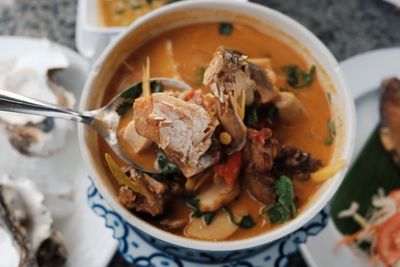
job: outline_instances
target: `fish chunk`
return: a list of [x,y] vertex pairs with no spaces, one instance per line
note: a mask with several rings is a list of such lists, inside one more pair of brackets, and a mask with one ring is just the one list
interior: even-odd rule
[[212,157],[205,155],[211,144],[211,138],[218,123],[218,120],[213,120],[207,112],[201,107],[195,104],[186,102],[167,93],[157,93],[150,96],[137,99],[134,104],[135,116],[135,124],[137,133],[155,143],[164,151],[168,159],[178,166],[186,177],[190,177],[200,172],[215,163]]
[[250,77],[250,71],[249,66],[244,55],[228,50],[223,47],[219,47],[215,53],[213,58],[205,72],[203,81],[203,85],[210,86],[212,93],[219,99],[218,112],[218,117],[225,130],[232,136],[232,142],[229,146],[232,153],[240,150],[244,147],[246,140],[246,127],[244,124],[239,112],[239,108],[238,97],[244,97],[248,91],[252,92],[256,89],[256,84]]

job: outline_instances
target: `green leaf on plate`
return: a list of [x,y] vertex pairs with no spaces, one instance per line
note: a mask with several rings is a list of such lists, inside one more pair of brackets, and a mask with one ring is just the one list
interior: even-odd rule
[[332,218],[338,230],[344,234],[350,234],[360,229],[357,223],[351,218],[342,219],[337,216],[339,212],[349,208],[352,201],[356,201],[360,205],[359,212],[364,217],[371,204],[371,199],[373,195],[377,194],[377,189],[382,188],[387,192],[400,187],[400,173],[396,168],[389,155],[384,149],[381,143],[379,135],[379,127],[376,127],[369,139],[349,171],[346,176],[340,188],[331,202],[331,212]]

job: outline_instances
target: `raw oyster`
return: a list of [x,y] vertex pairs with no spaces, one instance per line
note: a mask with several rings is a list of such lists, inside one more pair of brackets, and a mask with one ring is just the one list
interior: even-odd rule
[[6,175],[0,178],[0,257],[6,259],[8,264],[18,266],[62,266],[66,262],[67,252],[59,233],[52,228],[53,219],[48,208],[43,204],[44,196],[40,193],[31,180],[24,178],[13,180]]
[[[75,102],[74,96],[64,88],[54,82],[50,76],[49,71],[63,69],[68,67],[69,63],[68,59],[60,49],[49,42],[44,40],[41,48],[30,51],[16,58],[0,59],[0,88],[20,94],[63,106],[67,108],[72,108]],[[10,142],[20,153],[30,156],[48,156],[58,149],[64,146],[66,134],[73,127],[68,121],[46,118],[40,116],[16,114],[12,113],[0,112],[0,121],[4,122]]]

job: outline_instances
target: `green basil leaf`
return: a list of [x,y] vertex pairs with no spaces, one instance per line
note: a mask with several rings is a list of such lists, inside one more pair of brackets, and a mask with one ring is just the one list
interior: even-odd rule
[[253,227],[257,223],[255,223],[250,215],[246,215],[242,217],[240,221],[237,225],[242,228],[247,229],[249,229]]
[[247,215],[243,216],[239,222],[237,222],[232,211],[227,207],[223,207],[223,208],[228,214],[229,218],[233,224],[234,224],[244,229],[248,229],[253,227],[256,223],[255,223],[250,215]]
[[134,100],[142,95],[142,83],[140,82],[130,87],[124,91],[121,95],[123,98],[130,99]]
[[221,24],[220,22],[219,29],[219,33],[222,35],[228,36],[232,34],[233,30],[233,25],[230,23],[226,22],[222,22]]
[[306,72],[302,70],[296,65],[290,65],[283,67],[282,71],[283,70],[286,74],[286,82],[292,87],[296,89],[308,86],[310,86],[313,82],[316,71],[316,66],[314,65],[310,68],[309,72]]
[[187,198],[186,199],[186,205],[190,208],[195,209],[193,210],[198,210],[199,208],[199,202],[200,200],[195,198],[189,197]]
[[122,117],[128,110],[132,108],[133,102],[134,101],[126,101],[122,103],[117,107],[115,111],[117,112],[120,117]]
[[203,219],[206,225],[209,225],[211,223],[212,219],[214,216],[214,212],[206,212],[204,213],[203,214]]
[[159,166],[162,175],[163,174],[176,174],[181,173],[180,169],[175,165],[169,162],[165,155],[164,154],[160,152],[157,157],[157,162]]
[[163,84],[161,82],[157,81],[151,81],[150,84],[151,89],[152,93],[158,93],[163,92],[164,88]]

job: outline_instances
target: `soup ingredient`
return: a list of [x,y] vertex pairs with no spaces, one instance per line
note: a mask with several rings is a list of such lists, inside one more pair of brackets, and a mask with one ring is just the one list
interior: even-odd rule
[[124,128],[122,138],[128,142],[125,142],[129,145],[134,153],[138,153],[142,152],[146,150],[152,145],[151,141],[150,141],[137,133],[134,120],[133,120]]
[[296,214],[296,207],[294,201],[294,192],[292,183],[289,177],[285,176],[281,176],[277,181],[275,187],[275,192],[278,198],[278,202],[271,206],[264,208],[263,213],[268,213],[268,217],[271,223],[283,223],[287,221],[291,218]]
[[338,160],[326,166],[317,171],[311,175],[311,178],[313,181],[320,182],[324,181],[332,177],[333,176],[346,165],[346,161],[344,160]]
[[[55,82],[51,72],[67,68],[70,65],[68,59],[60,48],[52,44],[48,40],[43,40],[34,50],[29,49],[24,53],[19,56],[0,59],[0,89],[45,101],[51,103],[60,105],[66,108],[72,108],[75,102],[74,96],[64,88]],[[0,121],[5,127],[9,140],[13,147],[23,155],[32,156],[49,156],[64,146],[67,133],[71,129],[71,125],[66,121],[32,115],[9,113],[2,112],[0,115]]]
[[256,87],[254,92],[248,91],[246,93],[246,100],[247,98],[246,104],[249,105],[255,101],[259,104],[263,104],[268,103],[272,100],[277,96],[277,91],[275,87],[276,78],[275,73],[272,68],[270,61],[266,64],[264,63],[262,68],[258,65],[252,64],[254,63],[249,62],[250,74],[251,79],[256,83]]
[[233,25],[230,23],[226,22],[222,22],[221,24],[220,22],[219,28],[219,32],[221,35],[225,35],[228,36],[232,34],[233,30]]
[[332,145],[334,141],[334,139],[336,135],[336,130],[335,125],[333,121],[329,120],[327,124],[327,128],[328,128],[329,135],[325,140],[325,144],[328,145]]
[[232,141],[229,146],[232,152],[241,150],[245,144],[246,138],[246,128],[242,120],[240,109],[243,109],[244,114],[244,105],[238,101],[239,96],[243,99],[247,90],[254,91],[255,83],[250,77],[249,68],[245,56],[241,54],[229,51],[222,47],[219,47],[215,53],[213,58],[205,72],[204,77],[203,84],[210,87],[214,96],[219,100],[218,105],[218,118],[225,130],[227,132],[232,136]]
[[240,152],[236,152],[231,155],[228,158],[225,162],[214,165],[214,172],[218,175],[224,178],[226,183],[233,188],[236,183],[241,168],[242,162],[242,153]]
[[381,119],[380,138],[384,147],[390,154],[395,164],[400,168],[400,100],[400,79],[394,78],[389,78],[384,81],[382,86],[383,88],[380,107]]
[[132,179],[125,174],[109,154],[105,154],[105,158],[109,167],[110,170],[115,178],[123,185],[124,185],[134,192],[138,193],[146,197],[150,202],[154,202],[154,198],[153,197],[148,190],[144,187],[142,183],[138,182],[136,179]]
[[244,176],[244,180],[246,184],[247,189],[254,198],[261,203],[266,206],[270,206],[274,204],[276,199],[274,184],[275,186],[275,179],[267,174],[262,174],[249,172],[245,172]]
[[225,210],[222,209],[215,213],[210,224],[206,225],[202,218],[192,217],[187,225],[184,230],[185,234],[186,235],[197,239],[214,241],[225,240],[237,231],[239,227],[233,223],[231,221],[228,214]]
[[208,157],[202,157],[211,145],[211,138],[219,121],[213,121],[207,112],[201,107],[184,101],[166,93],[155,93],[148,97],[143,97],[136,100],[134,104],[136,129],[138,133],[158,145],[172,162],[178,166],[186,177],[190,177],[200,172],[215,163],[215,159]]
[[247,139],[247,143],[244,149],[244,157],[247,164],[247,170],[251,170],[253,172],[266,173],[272,170],[274,160],[277,156],[281,147],[277,138],[273,137],[271,129],[265,128],[259,131],[254,129],[248,129]]
[[[352,203],[349,209],[343,211],[338,214],[339,218],[351,218],[360,225],[361,229],[350,236],[345,236],[337,245],[353,243],[358,249],[363,251],[368,254],[371,258],[377,258],[386,266],[396,266],[400,261],[400,249],[398,243],[400,224],[400,207],[395,197],[391,197],[396,195],[396,190],[395,190],[387,195],[386,196],[382,188],[378,189],[378,194],[372,197],[372,206],[370,207],[370,211],[364,218],[358,211],[359,205],[355,202]],[[368,250],[363,249],[362,244],[367,244]]]
[[275,177],[286,175],[294,179],[305,181],[311,179],[311,174],[315,172],[322,167],[321,161],[312,157],[312,155],[306,152],[300,150],[292,146],[282,145],[279,154],[276,158],[274,162],[274,167],[272,171]]
[[286,74],[287,78],[286,77],[286,81],[292,88],[297,89],[305,87],[309,87],[312,83],[314,79],[316,71],[316,66],[314,65],[310,68],[309,72],[306,72],[302,70],[296,65],[288,65],[283,68],[283,70]]
[[225,145],[229,145],[232,141],[232,138],[230,134],[226,132],[222,132],[219,136],[219,141],[220,139],[221,144]]
[[282,121],[288,122],[298,120],[300,120],[302,115],[304,115],[303,116],[307,114],[307,110],[306,109],[299,99],[292,93],[288,92],[280,92],[277,98],[274,102],[279,111],[279,119],[284,120]]
[[256,223],[255,223],[250,215],[244,215],[238,222],[235,217],[235,216],[231,210],[227,207],[224,207],[224,210],[227,212],[232,223],[240,227],[241,228],[248,229],[253,227]]
[[199,195],[196,196],[199,202],[198,206],[200,211],[205,212],[215,211],[219,209],[233,200],[239,195],[240,191],[240,187],[237,183],[232,187],[225,182],[221,182],[217,184],[214,183],[203,191],[200,191]]
[[0,180],[0,231],[13,241],[9,243],[4,243],[5,239],[0,240],[1,253],[7,253],[7,257],[12,256],[9,254],[14,254],[18,266],[63,266],[68,255],[60,233],[53,229],[53,219],[48,208],[43,204],[44,198],[43,194],[36,188],[32,181],[26,178],[12,179],[7,176],[3,176]]
[[180,172],[179,168],[175,165],[169,162],[168,160],[163,153],[159,152],[157,158],[157,162],[162,174],[174,174],[180,173]]

